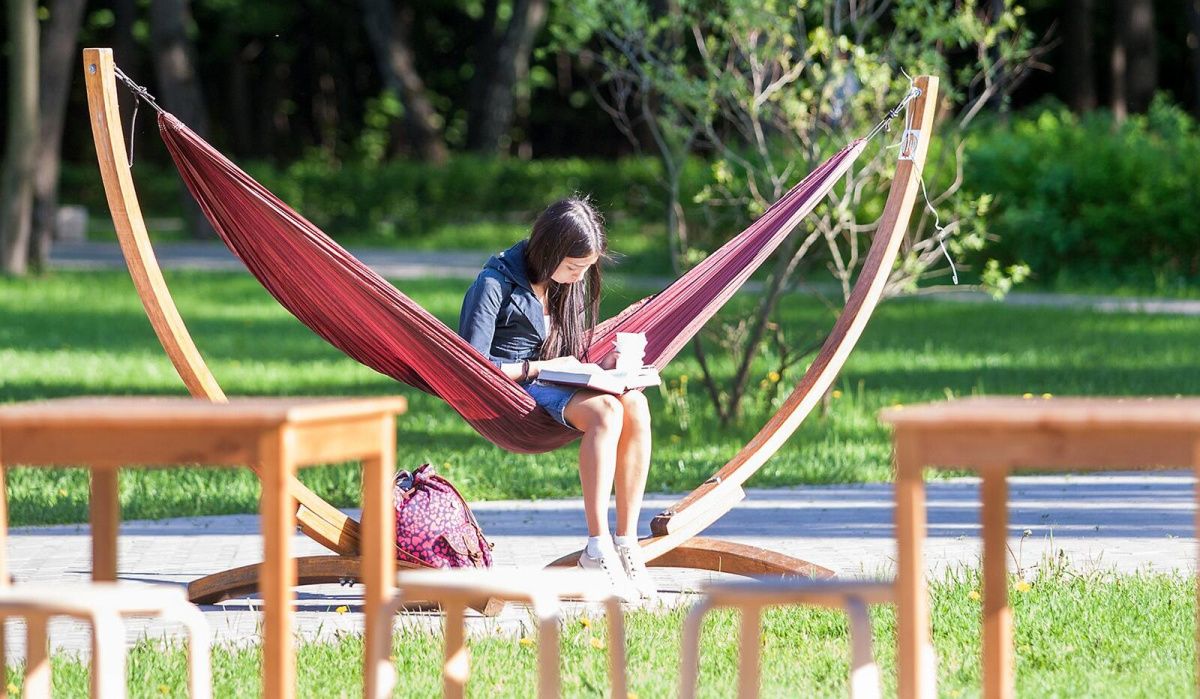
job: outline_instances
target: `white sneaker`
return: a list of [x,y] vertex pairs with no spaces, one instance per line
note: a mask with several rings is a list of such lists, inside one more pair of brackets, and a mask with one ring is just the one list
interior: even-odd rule
[[627,577],[630,582],[644,600],[651,601],[657,601],[659,597],[656,583],[648,571],[645,562],[644,554],[640,545],[626,546],[617,543],[616,549]]
[[630,603],[639,601],[641,594],[626,575],[622,564],[611,553],[607,556],[603,555],[599,558],[591,558],[585,550],[580,556],[578,563],[579,567],[586,570],[598,570],[605,574],[615,595],[623,602]]

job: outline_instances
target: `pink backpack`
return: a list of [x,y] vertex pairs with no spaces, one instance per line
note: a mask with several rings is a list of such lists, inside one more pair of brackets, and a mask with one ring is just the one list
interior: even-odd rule
[[468,567],[488,567],[492,565],[491,544],[486,540],[480,527],[463,498],[449,481],[436,473],[430,464],[424,464],[412,472],[398,471],[394,481],[396,533],[396,555],[399,560],[433,568]]

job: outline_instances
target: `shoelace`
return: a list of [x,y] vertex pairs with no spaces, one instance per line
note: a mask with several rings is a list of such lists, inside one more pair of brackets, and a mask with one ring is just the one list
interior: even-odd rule
[[615,585],[621,582],[621,579],[624,578],[624,571],[621,571],[619,578],[616,571],[607,557],[601,556],[599,559],[592,559],[598,561],[602,570],[603,570],[611,582]]
[[618,552],[628,570],[628,574],[631,580],[635,577],[640,578],[644,576],[648,577],[649,573],[643,561],[633,554],[633,549],[630,547],[619,547]]

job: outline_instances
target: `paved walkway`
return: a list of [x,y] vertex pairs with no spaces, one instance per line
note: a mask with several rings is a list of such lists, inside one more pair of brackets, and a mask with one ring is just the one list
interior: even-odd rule
[[[1184,472],[1073,475],[1011,478],[1011,547],[1023,573],[1030,576],[1045,557],[1064,552],[1075,569],[1090,570],[1194,572],[1197,543],[1193,533],[1193,477]],[[890,576],[893,570],[892,489],[889,483],[749,490],[748,498],[704,534],[777,550],[829,567],[846,577]],[[201,575],[260,560],[257,516],[243,515],[128,522],[121,528],[119,578],[134,584],[183,584]],[[497,566],[535,568],[579,546],[585,534],[580,500],[483,502],[473,506],[495,547]],[[930,532],[927,565],[934,574],[959,566],[976,566],[979,556],[977,478],[931,482],[928,495]],[[13,529],[9,541],[10,566],[18,582],[47,584],[87,579],[90,546],[86,524]],[[306,639],[332,639],[345,632],[362,632],[359,590],[334,585],[298,589],[297,636]],[[219,643],[232,645],[258,642],[261,619],[255,598],[204,608]],[[688,593],[715,575],[666,568],[653,571],[670,603],[687,603]],[[64,651],[86,653],[90,636],[84,626],[63,620],[52,625],[52,644]],[[528,625],[524,610],[512,605],[497,619],[473,618],[473,632],[517,632]],[[128,626],[128,639],[174,637],[180,630],[147,620],[133,620]],[[9,621],[9,662],[24,656],[24,642],[18,621]],[[416,613],[398,616],[397,626],[437,627],[438,615]],[[676,501],[674,496],[659,495],[648,498],[642,530],[647,532],[650,515]],[[313,542],[297,534],[295,555],[313,555],[325,552]]]
[[[491,253],[466,251],[412,251],[372,248],[354,248],[349,251],[387,279],[406,279],[431,277],[473,279]],[[1017,291],[1006,295],[1004,303],[1015,305],[1087,308],[1103,312],[1130,312],[1200,316],[1200,300],[1113,297]],[[164,243],[155,246],[156,255],[163,269],[185,269],[219,271],[244,271],[242,264],[221,243]],[[51,266],[60,269],[102,269],[125,268],[125,263],[116,243],[87,242],[83,243],[59,243],[52,249]],[[924,295],[915,298],[978,303],[993,302],[990,295],[976,291],[948,291],[944,293]],[[625,277],[617,272],[616,277],[653,289],[664,288],[672,280],[665,277]],[[749,281],[743,289],[753,293],[761,289],[761,284]],[[836,294],[837,290],[831,287],[830,292]]]

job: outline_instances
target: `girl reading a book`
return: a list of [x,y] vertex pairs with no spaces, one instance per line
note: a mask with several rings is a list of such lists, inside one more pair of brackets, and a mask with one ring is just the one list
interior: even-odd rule
[[[627,601],[654,598],[657,594],[637,541],[637,525],[648,473],[651,444],[650,416],[645,395],[636,389],[618,395],[538,381],[540,371],[578,368],[598,318],[601,283],[600,261],[607,258],[606,235],[602,218],[586,198],[573,197],[553,203],[536,219],[529,238],[490,258],[466,294],[460,316],[459,334],[525,389],[556,421],[583,432],[578,458],[589,538],[578,565],[606,573],[617,594]],[[617,532],[609,538],[608,503],[615,483]],[[617,357],[610,355],[601,366],[611,370]]]

